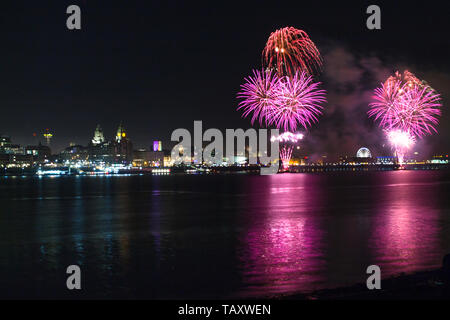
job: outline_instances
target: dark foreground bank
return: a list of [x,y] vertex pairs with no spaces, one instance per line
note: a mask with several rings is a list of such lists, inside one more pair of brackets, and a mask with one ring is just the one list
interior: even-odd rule
[[442,299],[449,300],[450,296],[448,291],[445,286],[445,277],[441,268],[436,270],[425,271],[407,275],[403,274],[398,276],[381,280],[381,290],[369,290],[365,283],[358,284],[347,287],[320,290],[310,293],[276,297],[283,300],[438,300]]

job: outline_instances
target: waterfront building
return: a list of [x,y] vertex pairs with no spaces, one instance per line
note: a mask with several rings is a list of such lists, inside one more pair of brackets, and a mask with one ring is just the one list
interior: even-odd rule
[[162,141],[156,140],[154,141],[153,142],[153,151],[162,151]]
[[105,142],[105,140],[103,132],[101,126],[98,124],[95,130],[93,139],[92,140],[92,145],[96,146],[101,144]]
[[165,166],[164,157],[164,152],[162,151],[150,151],[146,149],[138,149],[133,152],[133,159],[132,163],[134,167],[161,167]]
[[88,148],[85,147],[81,145],[73,145],[66,148],[61,152],[60,156],[60,160],[64,161],[62,162],[68,162],[66,161],[73,162],[86,161],[89,159],[89,155]]
[[376,163],[379,164],[393,164],[397,162],[397,161],[396,157],[392,156],[379,156],[381,157],[376,157]]
[[11,145],[11,140],[9,136],[0,136],[0,148],[9,147],[7,146]]
[[28,155],[32,155],[34,161],[40,163],[44,162],[50,158],[51,156],[51,151],[50,147],[43,145],[40,143],[36,146],[29,146],[25,147],[25,154]]
[[51,140],[53,136],[53,132],[52,134],[48,128],[47,128],[43,134],[43,135],[46,140],[48,146],[50,146]]
[[128,139],[127,134],[122,122],[121,122],[118,128],[116,135],[114,146],[114,161],[117,163],[130,163],[133,159],[133,147],[132,142]]
[[115,147],[113,142],[107,141],[105,141],[97,145],[91,144],[88,146],[89,160],[95,163],[101,163],[112,164],[114,161]]
[[357,151],[356,156],[358,158],[372,158],[372,155],[369,149],[365,147],[362,147]]

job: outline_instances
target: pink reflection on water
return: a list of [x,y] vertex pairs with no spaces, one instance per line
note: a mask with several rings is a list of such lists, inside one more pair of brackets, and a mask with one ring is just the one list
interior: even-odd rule
[[[318,271],[324,267],[322,238],[323,234],[320,228],[320,188],[312,188],[306,184],[305,176],[287,174],[271,176],[266,187],[248,186],[252,193],[248,196],[248,210],[252,210],[254,214],[249,214],[248,229],[242,237],[243,251],[239,256],[242,261],[242,273],[246,289],[240,294],[244,296],[273,295],[309,290],[313,287],[315,282],[323,280]],[[307,181],[311,182],[311,175]],[[311,211],[316,214],[311,216]]]
[[439,207],[436,203],[439,185],[435,183],[428,183],[424,188],[424,183],[409,182],[410,178],[414,177],[414,171],[399,171],[392,175],[390,183],[385,184],[379,200],[380,210],[375,218],[373,232],[370,243],[373,254],[373,263],[381,266],[383,278],[403,272],[412,272],[440,267],[442,256],[443,248],[440,248]]

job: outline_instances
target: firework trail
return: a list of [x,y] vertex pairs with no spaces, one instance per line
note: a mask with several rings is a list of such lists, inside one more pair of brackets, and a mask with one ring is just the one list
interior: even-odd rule
[[315,45],[304,31],[291,27],[286,27],[277,30],[270,35],[262,54],[263,66],[268,69],[275,69],[280,76],[292,76],[299,70],[300,70],[313,74],[315,70],[320,70],[322,65],[322,60],[319,51]]
[[325,94],[325,90],[318,89],[320,84],[312,82],[312,76],[308,76],[305,72],[298,72],[292,77],[285,77],[279,80],[279,84],[276,88],[276,98],[275,103],[271,107],[267,109],[266,119],[269,125],[273,124],[278,128],[287,131],[296,131],[299,125],[306,129],[313,123],[318,121],[317,116],[321,114],[322,103],[326,102]]
[[280,157],[282,164],[282,166],[283,170],[287,170],[289,168],[293,150],[294,147],[290,145],[283,145],[281,149],[280,150]]
[[253,124],[257,119],[261,125],[265,121],[267,125],[267,119],[266,117],[268,108],[273,108],[277,100],[277,94],[280,81],[277,75],[268,70],[267,72],[261,71],[253,70],[253,75],[245,79],[245,83],[241,86],[241,90],[238,94],[238,98],[242,99],[238,106],[237,110],[243,109],[243,117],[246,117],[252,114],[251,123]]
[[282,169],[286,171],[289,167],[293,152],[294,146],[298,141],[303,139],[303,134],[299,133],[283,132],[283,133],[277,136],[272,136],[271,138],[271,142],[278,141],[282,143],[283,143],[283,145],[280,150],[280,157],[282,164]]

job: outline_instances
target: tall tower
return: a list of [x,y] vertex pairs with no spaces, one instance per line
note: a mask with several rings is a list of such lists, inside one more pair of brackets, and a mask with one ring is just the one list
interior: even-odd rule
[[101,126],[98,124],[95,130],[93,140],[92,138],[92,143],[94,146],[102,143],[105,141],[103,132]]
[[121,122],[118,128],[116,135],[116,142],[120,143],[122,140],[126,138],[126,132],[124,128],[123,123]]
[[116,135],[115,144],[114,142],[115,148],[116,160],[122,161],[129,162],[132,160],[133,154],[133,147],[131,142],[128,138],[122,122],[121,122],[118,128]]
[[47,128],[44,133],[43,135],[46,140],[48,147],[50,144],[51,140],[53,136],[53,135],[49,130],[48,128]]

